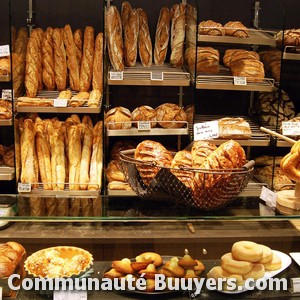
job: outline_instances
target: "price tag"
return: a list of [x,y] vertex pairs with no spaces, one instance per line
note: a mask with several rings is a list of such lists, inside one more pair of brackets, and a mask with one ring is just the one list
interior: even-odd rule
[[2,97],[0,97],[4,100],[8,100],[12,101],[12,90],[10,89],[3,89],[2,92]]
[[0,290],[0,300],[2,300],[3,289],[1,285]]
[[164,77],[162,72],[151,72],[151,80],[156,81],[163,81]]
[[234,76],[233,81],[234,79],[234,85],[247,85],[247,82],[246,77],[240,77]]
[[60,291],[54,290],[53,295],[53,300],[87,300],[87,291],[68,290],[64,291],[58,290]]
[[194,126],[194,139],[195,141],[200,140],[204,140],[218,138],[219,136],[219,126],[218,121],[208,121],[210,122],[199,123],[195,123]]
[[68,103],[68,100],[66,99],[54,99],[54,104],[53,102],[54,107],[67,107]]
[[277,194],[264,186],[263,186],[261,191],[260,198],[261,199],[266,202],[267,205],[271,207],[276,207],[277,198]]
[[31,184],[29,183],[20,183],[19,181],[18,186],[18,192],[23,193],[21,192],[26,193],[32,192],[31,191]]
[[123,72],[118,72],[110,71],[110,80],[123,80]]
[[150,131],[151,129],[151,122],[149,121],[138,121],[138,130],[141,131]]
[[300,293],[300,278],[292,278],[290,279],[291,285],[292,294],[293,293]]
[[0,46],[0,57],[5,57],[10,55],[10,50],[9,45],[2,45],[4,46]]
[[291,136],[296,135],[300,135],[300,122],[291,122],[285,121],[287,122],[282,122],[282,131],[283,135]]

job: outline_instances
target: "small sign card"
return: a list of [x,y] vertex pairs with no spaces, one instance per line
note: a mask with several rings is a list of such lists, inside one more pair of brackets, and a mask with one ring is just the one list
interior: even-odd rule
[[58,290],[60,291],[54,290],[53,295],[53,300],[87,300],[87,291],[81,290]]
[[118,71],[119,72],[114,71],[110,71],[110,80],[123,80],[123,72],[121,71],[122,72]]
[[10,89],[2,89],[2,97],[0,97],[4,100],[8,100],[12,101],[12,90]]
[[292,278],[290,279],[291,285],[291,292],[294,293],[300,293],[300,278]]
[[68,103],[68,100],[66,99],[54,99],[54,104],[53,102],[54,107],[67,107]]
[[234,76],[234,85],[247,85],[247,82],[246,77],[242,77]]
[[151,72],[151,80],[156,81],[163,81],[164,77],[162,72]]
[[151,129],[151,122],[149,121],[138,121],[138,131],[150,131]]
[[18,186],[18,192],[23,193],[21,192],[26,193],[32,192],[31,191],[31,184],[29,183],[20,183],[19,181]]
[[208,121],[210,122],[196,123],[194,125],[194,139],[195,141],[200,140],[204,140],[218,138],[219,136],[219,126],[218,121]]
[[10,55],[10,50],[9,45],[2,45],[4,46],[0,46],[0,57],[5,57]]
[[285,135],[289,136],[300,135],[300,122],[291,122],[285,121],[287,122],[282,122],[282,134]]
[[261,199],[266,202],[267,205],[271,207],[276,207],[277,198],[277,194],[264,186],[263,186],[261,191],[260,198]]

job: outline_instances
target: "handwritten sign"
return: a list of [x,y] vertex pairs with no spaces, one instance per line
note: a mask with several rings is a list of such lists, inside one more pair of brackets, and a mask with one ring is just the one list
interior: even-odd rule
[[112,71],[110,71],[110,80],[123,80],[123,72],[119,72],[118,70],[118,72]]
[[2,97],[0,97],[4,100],[8,100],[12,101],[12,90],[10,89],[2,89]]
[[300,135],[300,122],[291,122],[285,121],[287,122],[282,122],[282,131],[283,135],[293,136],[296,135]]
[[200,140],[204,140],[218,138],[219,136],[219,126],[218,121],[208,121],[210,122],[199,123],[195,123],[194,126],[194,139],[195,141]]
[[246,77],[242,77],[234,76],[234,85],[247,85],[247,82]]
[[0,57],[5,57],[10,55],[10,50],[9,45],[2,45],[4,46],[0,46]]
[[151,122],[149,121],[139,121],[138,124],[138,130],[141,131],[150,131],[151,129]]
[[267,205],[271,207],[276,207],[277,198],[277,194],[264,186],[263,186],[261,191],[260,198],[261,199],[266,202]]
[[32,192],[31,191],[31,184],[29,183],[20,183],[19,181],[18,186],[18,192],[23,193],[21,192],[26,193]]

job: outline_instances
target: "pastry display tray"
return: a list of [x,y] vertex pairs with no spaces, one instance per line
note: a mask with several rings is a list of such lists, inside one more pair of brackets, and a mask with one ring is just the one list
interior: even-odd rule
[[0,119],[0,126],[11,126],[12,124],[12,119]]
[[[78,107],[61,107],[47,106],[29,105],[24,106],[18,105],[18,99],[16,102],[17,111],[21,113],[21,112],[28,113],[81,113],[85,113],[89,114],[90,113],[100,113],[102,104],[102,97],[100,101],[99,107],[88,107],[86,103],[82,106]],[[57,98],[59,94],[59,91],[50,91],[42,90],[44,91],[39,91],[36,97],[39,98],[43,98],[52,101],[54,106],[54,99],[58,99]],[[72,95],[74,95],[78,92],[72,91]]]
[[11,76],[9,75],[0,75],[0,82],[9,82],[11,80]]
[[202,35],[198,35],[198,42],[203,43],[201,42],[210,43],[234,44],[249,45],[263,45],[267,46],[276,47],[276,41],[274,35],[275,37],[276,32],[272,31],[261,30],[253,29],[249,28],[251,29],[248,29],[249,33],[249,37],[247,38],[242,38],[227,36],[222,36]]
[[0,166],[0,180],[3,181],[10,180],[14,179],[15,175],[15,169],[12,167],[4,166]]
[[139,63],[134,67],[125,67],[125,70],[122,72],[114,72],[113,70],[109,70],[108,75],[108,81],[107,81],[109,85],[125,85],[148,86],[190,86],[190,74],[184,70],[180,68],[174,68],[169,65],[171,64],[165,64],[161,66],[152,65],[151,67],[144,67]]
[[288,60],[300,60],[300,48],[295,46],[286,46],[283,53],[283,59]]
[[[270,140],[269,135],[261,131],[258,125],[248,116],[237,116],[241,118],[242,118],[248,122],[250,126],[252,133],[252,137],[249,139],[239,139],[241,140],[235,139],[241,146],[269,146],[270,142]],[[226,117],[233,117],[235,116],[213,115],[195,115],[194,118],[194,123],[199,123],[217,120]],[[219,145],[229,139],[211,139],[209,141],[217,145]],[[191,136],[193,136],[193,133],[191,133]]]

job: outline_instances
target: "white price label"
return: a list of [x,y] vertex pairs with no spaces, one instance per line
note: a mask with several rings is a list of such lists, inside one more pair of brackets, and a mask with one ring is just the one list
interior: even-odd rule
[[218,121],[208,121],[210,122],[199,123],[195,123],[194,126],[194,140],[196,141],[200,140],[204,140],[218,138],[219,136],[219,126]]
[[2,300],[3,290],[2,285],[0,288],[0,300]]
[[10,55],[10,50],[9,45],[2,45],[4,46],[0,46],[0,57],[5,57]]
[[138,130],[141,131],[147,131],[151,130],[151,122],[149,121],[138,121]]
[[123,72],[120,72],[110,71],[110,80],[123,80]]
[[54,107],[67,107],[68,103],[68,100],[66,99],[54,99],[54,104],[53,102]]
[[300,293],[300,278],[291,278],[290,281],[291,281],[291,285],[292,293]]
[[264,186],[263,186],[261,191],[260,198],[261,199],[266,202],[267,205],[271,207],[276,207],[277,198],[277,194]]
[[23,193],[21,192],[26,193],[32,192],[31,191],[31,184],[29,183],[20,183],[19,181],[18,186],[18,192]]
[[291,122],[285,121],[287,122],[282,122],[282,134],[284,135],[291,136],[296,135],[300,135],[300,122]]
[[2,92],[2,99],[7,100],[13,101],[12,100],[12,90],[10,89],[3,89]]
[[259,210],[260,216],[275,216],[275,212],[274,208],[272,208],[264,204],[260,203],[259,204]]
[[240,77],[234,76],[234,85],[247,85],[247,82],[246,77]]
[[151,80],[156,81],[163,81],[164,77],[162,72],[151,72]]
[[53,295],[53,300],[87,300],[87,291],[67,290],[54,290]]

